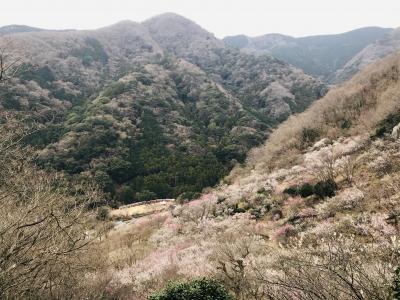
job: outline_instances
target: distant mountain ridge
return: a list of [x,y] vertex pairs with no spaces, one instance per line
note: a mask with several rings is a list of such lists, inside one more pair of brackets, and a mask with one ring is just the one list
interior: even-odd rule
[[[167,51],[180,55],[177,51],[197,50],[202,49],[201,44],[206,41],[203,46],[221,47],[223,43],[231,47],[239,49],[243,52],[256,55],[270,55],[299,68],[305,72],[328,83],[338,83],[347,79],[361,68],[391,53],[400,48],[398,36],[392,28],[370,27],[359,28],[345,33],[324,35],[309,36],[296,38],[278,33],[273,33],[255,37],[251,37],[244,35],[226,36],[222,41],[190,20],[173,13],[166,13],[149,19],[138,25],[145,27],[161,46],[165,46]],[[0,36],[13,34],[46,31],[44,29],[21,25],[9,25],[0,28]],[[178,49],[174,43],[185,35],[184,43],[179,43]],[[117,24],[122,24],[135,23],[131,21],[123,21]],[[67,32],[76,30],[47,30],[52,31]]]
[[336,71],[340,69],[350,60],[368,45],[382,38],[387,34],[391,32],[392,28],[366,27],[340,34],[312,36],[299,38],[294,38],[289,36],[278,34],[269,34],[257,37],[248,37],[243,35],[227,37],[224,40],[226,44],[240,49],[244,52],[258,55],[267,54],[271,55],[302,69],[309,74],[330,82],[334,80]]
[[8,34],[22,33],[26,32],[30,32],[43,31],[44,29],[37,28],[24,25],[8,25],[6,26],[0,27],[0,36]]
[[397,28],[384,36],[380,39],[371,44],[366,47],[345,64],[341,69],[337,70],[335,77],[335,82],[340,82],[348,79],[355,74],[360,70],[364,68],[368,65],[375,62],[380,59],[381,59],[390,54],[400,50],[400,28]]

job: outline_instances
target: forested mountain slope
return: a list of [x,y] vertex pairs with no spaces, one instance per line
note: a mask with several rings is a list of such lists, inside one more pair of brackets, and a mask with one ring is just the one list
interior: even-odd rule
[[326,92],[326,87],[318,80],[283,62],[268,56],[255,57],[224,46],[222,42],[193,22],[175,14],[165,14],[141,23],[124,21],[108,27],[89,31],[44,31],[15,33],[3,36],[2,42],[12,48],[12,56],[22,58],[23,64],[18,76],[8,85],[1,88],[0,104],[3,110],[28,112],[36,122],[46,125],[30,137],[28,142],[40,148],[38,162],[41,166],[63,170],[72,176],[93,176],[113,198],[125,202],[162,197],[174,197],[185,192],[199,192],[204,187],[213,185],[237,162],[243,161],[249,149],[263,142],[271,128],[293,113],[301,111]]

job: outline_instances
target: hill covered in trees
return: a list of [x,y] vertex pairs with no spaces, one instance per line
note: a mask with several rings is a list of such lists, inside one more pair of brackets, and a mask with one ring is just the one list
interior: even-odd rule
[[22,64],[17,77],[8,85],[1,88],[1,106],[3,110],[28,112],[36,123],[45,125],[25,140],[39,149],[38,165],[64,171],[72,177],[93,177],[112,198],[126,203],[160,197],[175,197],[184,193],[190,195],[216,183],[237,163],[244,160],[248,150],[264,141],[271,128],[292,114],[301,111],[326,92],[326,88],[320,81],[285,63],[269,56],[253,56],[225,46],[222,42],[193,22],[175,14],[165,14],[141,23],[124,21],[102,29],[90,31],[32,31],[8,34],[2,37],[3,44],[14,49],[10,55],[21,59]]

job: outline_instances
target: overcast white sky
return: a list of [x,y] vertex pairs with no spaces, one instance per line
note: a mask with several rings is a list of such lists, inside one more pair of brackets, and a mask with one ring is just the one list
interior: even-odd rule
[[166,12],[175,12],[193,20],[204,28],[212,32],[218,37],[243,33],[252,36],[275,32],[296,36],[312,35],[326,33],[338,33],[365,26],[400,27],[400,0],[0,0],[0,26],[12,24],[24,24],[49,29],[64,29],[68,28],[85,29],[92,29],[108,25],[126,19],[137,21],[141,21],[158,14]]

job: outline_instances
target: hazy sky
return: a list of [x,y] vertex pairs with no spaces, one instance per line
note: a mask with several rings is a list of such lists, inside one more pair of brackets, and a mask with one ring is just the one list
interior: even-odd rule
[[324,33],[338,33],[365,26],[400,27],[400,0],[139,0],[1,0],[0,15],[0,26],[12,24],[22,24],[51,29],[64,29],[68,28],[85,29],[91,29],[101,27],[126,19],[140,21],[164,12],[175,12],[193,20],[219,37],[241,33],[252,36],[275,32],[296,36],[314,35]]

